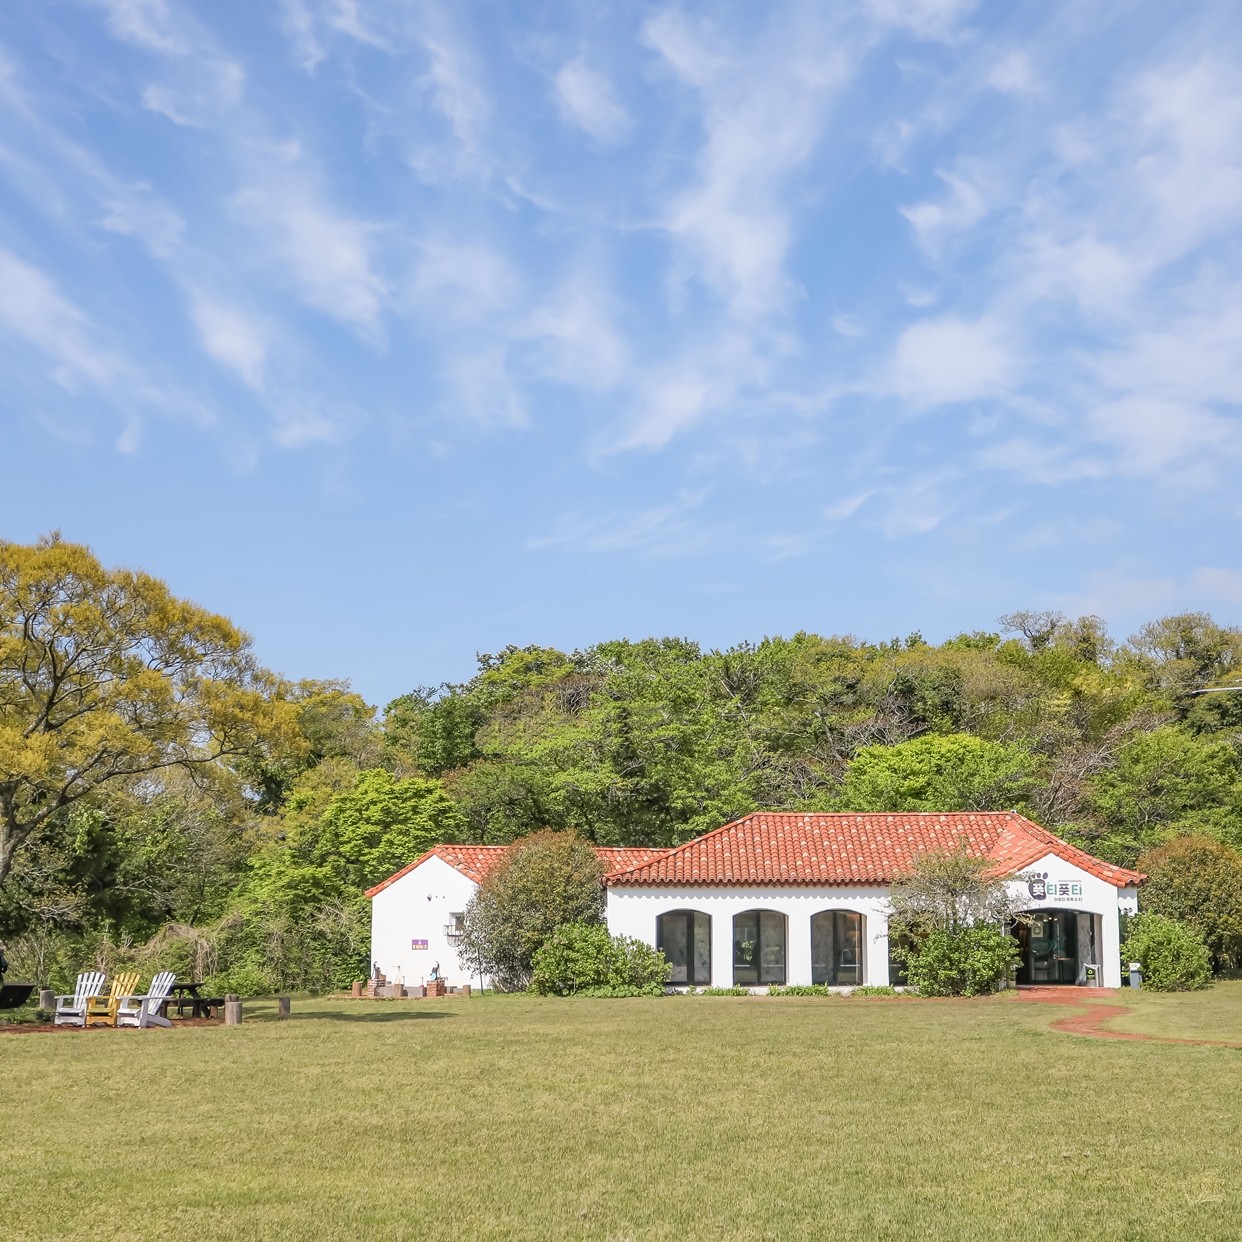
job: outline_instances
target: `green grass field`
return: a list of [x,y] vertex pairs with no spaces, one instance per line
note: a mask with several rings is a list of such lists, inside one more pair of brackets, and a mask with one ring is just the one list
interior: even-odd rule
[[[1067,1008],[1002,998],[968,1001],[687,998],[588,1002],[478,996],[414,1002],[295,1001],[293,1020],[275,1022],[272,1005],[250,1004],[242,1028],[0,1035],[0,1177],[6,1238],[687,1239],[1196,1239],[1242,1238],[1242,1050],[1086,1039],[1047,1029]],[[1242,982],[1191,996],[1119,995],[1137,1010],[1116,1025],[1153,1034],[1242,1040]]]

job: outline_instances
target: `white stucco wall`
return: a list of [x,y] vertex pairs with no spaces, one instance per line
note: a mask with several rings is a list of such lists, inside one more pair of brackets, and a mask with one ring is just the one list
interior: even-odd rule
[[[434,855],[372,898],[371,958],[391,982],[399,976],[408,987],[423,984],[438,961],[442,976],[451,985],[478,984],[478,977],[459,961],[456,950],[444,933],[453,913],[463,913],[478,885]],[[414,949],[412,942],[427,940],[427,949]]]
[[[889,893],[886,887],[760,887],[742,888],[684,887],[614,887],[608,888],[606,918],[610,933],[632,936],[655,946],[657,916],[686,908],[711,915],[712,987],[733,985],[733,916],[748,910],[763,909],[779,911],[787,918],[786,980],[790,984],[811,984],[811,916],[827,909],[851,910],[864,916],[864,984],[889,983],[887,922]],[[1052,854],[1023,870],[1024,879],[1012,882],[1011,889],[1024,909],[1067,909],[1098,918],[1097,953],[1105,987],[1121,987],[1118,908],[1137,911],[1137,891],[1133,887],[1120,890]],[[1044,883],[1044,897],[1033,896],[1030,882]],[[1088,959],[1086,935],[1080,960]]]
[[610,933],[627,935],[655,945],[657,915],[686,908],[711,915],[712,967],[711,986],[723,987],[733,985],[733,917],[742,912],[759,909],[774,910],[787,916],[786,983],[793,985],[810,984],[812,971],[810,919],[815,914],[828,909],[849,910],[863,915],[863,984],[884,984],[888,983],[887,889],[878,887],[782,887],[716,888],[695,886],[683,888],[661,887],[608,888],[606,918]]

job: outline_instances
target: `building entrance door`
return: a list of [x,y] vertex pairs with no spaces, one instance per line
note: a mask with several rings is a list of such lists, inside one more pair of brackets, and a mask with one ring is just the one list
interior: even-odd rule
[[1071,985],[1077,982],[1079,967],[1077,910],[1040,910],[1027,912],[1031,923],[1015,925],[1014,933],[1018,941],[1022,959],[1017,970],[1017,983],[1022,984]]

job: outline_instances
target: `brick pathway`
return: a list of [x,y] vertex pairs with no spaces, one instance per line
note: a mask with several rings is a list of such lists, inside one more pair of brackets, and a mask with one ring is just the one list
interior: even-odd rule
[[1078,1011],[1053,1022],[1050,1029],[1066,1033],[1099,1038],[1186,1045],[1242,1048],[1242,1043],[1223,1041],[1164,1037],[1112,1029],[1100,1024],[1133,1012],[1133,1006],[1095,1003],[1101,1000],[1112,1000],[1119,995],[1118,990],[1099,988],[1055,987],[1029,987],[1017,989],[1019,1000],[1077,1006]]

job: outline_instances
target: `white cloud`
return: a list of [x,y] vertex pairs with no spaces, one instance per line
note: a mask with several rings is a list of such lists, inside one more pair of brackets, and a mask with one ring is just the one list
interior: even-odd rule
[[56,364],[55,378],[64,385],[75,386],[83,381],[106,389],[115,381],[123,369],[121,361],[101,340],[87,316],[58,290],[53,280],[39,269],[7,250],[0,248],[0,328],[36,347]]
[[673,13],[663,13],[646,24],[643,37],[676,75],[699,95],[706,138],[698,159],[695,183],[674,195],[666,209],[665,228],[685,246],[684,258],[697,277],[725,299],[733,318],[753,324],[788,306],[794,289],[783,267],[793,234],[784,183],[808,160],[823,132],[829,101],[849,75],[850,65],[843,48],[829,44],[826,31],[797,22],[781,23],[763,44],[735,54],[716,46],[716,36]]
[[373,255],[376,227],[340,213],[326,201],[308,176],[296,167],[297,155],[282,165],[278,162],[265,179],[239,192],[233,199],[235,213],[258,233],[308,306],[354,328],[366,339],[376,344],[384,338],[383,312],[386,295],[385,283],[377,271]]
[[907,28],[917,35],[929,39],[946,39],[956,33],[961,24],[977,7],[977,0],[866,0],[866,6],[874,17],[886,25]]
[[617,102],[610,83],[604,76],[593,69],[579,56],[567,62],[556,75],[555,82],[557,104],[563,119],[582,130],[600,146],[618,146],[629,139],[634,124],[623,107]]
[[867,490],[844,498],[824,508],[823,513],[824,517],[830,521],[842,521],[852,516],[875,494],[873,490]]
[[987,76],[987,85],[1002,93],[1020,95],[1033,93],[1036,89],[1036,78],[1030,58],[1025,52],[1013,51],[1001,58],[990,70]]
[[149,84],[142,93],[143,106],[166,117],[175,124],[200,128],[206,127],[218,117],[234,108],[242,99],[245,82],[244,70],[235,60],[206,60],[196,59],[193,70],[187,75],[180,65],[174,80]]
[[295,60],[304,71],[311,73],[328,57],[324,42],[340,35],[356,43],[387,51],[391,50],[386,40],[363,20],[356,0],[279,0],[282,30],[289,41]]
[[953,316],[919,320],[904,331],[898,341],[891,365],[891,375],[887,381],[900,396],[919,407],[930,407],[1000,396],[1011,388],[1017,374],[1017,359],[999,324],[989,319],[967,320]]
[[238,309],[198,292],[190,299],[190,315],[199,333],[204,349],[218,362],[234,371],[251,387],[257,390],[263,387],[267,346],[265,329],[251,316]]
[[491,113],[491,103],[472,68],[471,59],[462,45],[445,32],[425,37],[423,46],[430,64],[421,81],[431,95],[435,105],[448,121],[464,155],[471,160],[477,159],[483,146],[485,132]]
[[1242,440],[1237,422],[1206,410],[1135,394],[1090,410],[1087,422],[1092,437],[1117,449],[1120,469],[1139,475],[1158,475],[1176,468],[1182,478],[1186,463],[1204,465],[1225,458],[1237,458]]
[[516,327],[515,335],[531,340],[533,353],[530,361],[536,374],[594,390],[610,388],[622,379],[627,364],[627,347],[609,312],[610,297],[603,282],[596,273],[571,273],[554,295],[523,318]]
[[962,171],[954,172],[939,169],[937,176],[947,185],[947,194],[937,201],[928,201],[908,207],[899,208],[900,212],[915,228],[922,246],[933,254],[938,254],[945,244],[972,227],[986,216],[989,210],[987,197],[981,187]]
[[576,513],[565,515],[550,535],[527,539],[527,550],[566,549],[595,553],[636,552],[664,556],[682,555],[702,549],[706,542],[706,533],[693,525],[689,516],[704,503],[708,495],[706,490],[680,492],[672,502],[635,509],[616,509],[603,513]]
[[189,28],[187,14],[179,8],[175,10],[164,0],[87,0],[91,5],[104,11],[109,32],[116,38],[163,55],[184,56],[189,50],[193,41],[188,35]]

